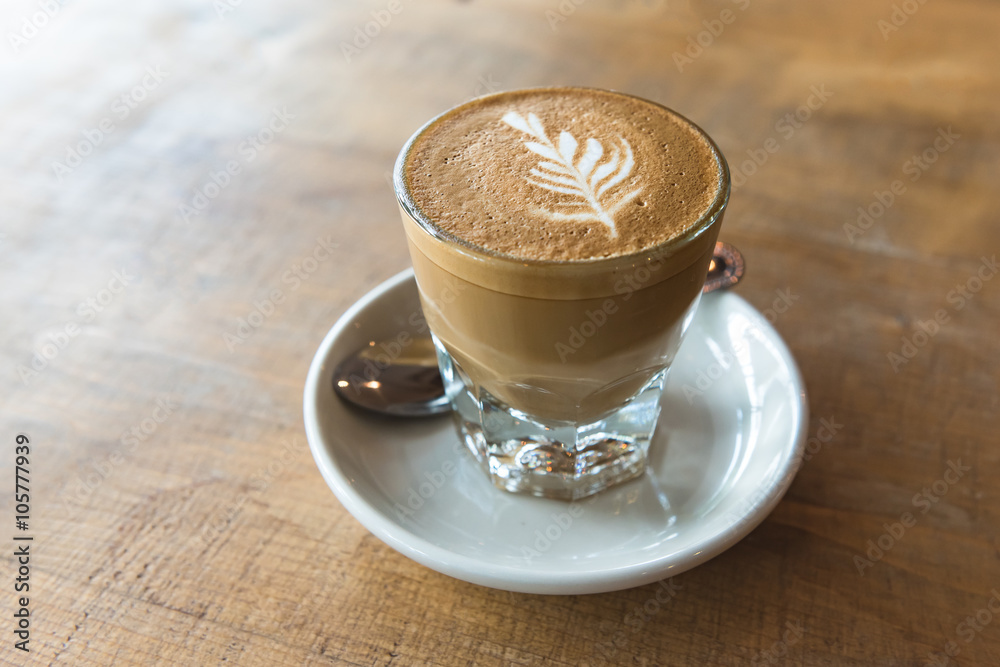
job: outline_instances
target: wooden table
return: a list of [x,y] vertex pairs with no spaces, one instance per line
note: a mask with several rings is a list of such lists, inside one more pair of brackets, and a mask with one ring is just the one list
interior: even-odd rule
[[[1000,5],[983,1],[780,3],[761,0],[658,0],[278,2],[5,2],[0,53],[0,252],[3,322],[0,328],[3,552],[2,664],[670,665],[894,665],[953,664],[1000,665],[1000,451],[1000,328],[998,130]],[[800,363],[809,390],[811,453],[781,505],[747,539],[708,563],[674,578],[679,590],[667,606],[647,605],[658,585],[593,596],[549,597],[496,591],[454,580],[409,561],[370,535],[333,497],[310,458],[302,424],[302,387],[311,356],[331,324],[357,297],[410,263],[387,176],[400,145],[427,118],[476,94],[516,87],[570,83],[619,89],[665,103],[699,122],[724,148],[738,183],[721,237],[744,250],[749,269],[739,293],[771,317]],[[17,434],[30,438],[30,528],[15,530],[14,471]],[[15,614],[26,594],[30,611],[30,654],[15,649]],[[30,544],[30,593],[15,593],[16,546]],[[614,651],[594,646],[617,635]]]

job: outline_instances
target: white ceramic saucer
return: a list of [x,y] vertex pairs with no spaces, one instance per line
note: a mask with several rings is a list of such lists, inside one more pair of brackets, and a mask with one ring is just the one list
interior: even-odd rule
[[401,331],[413,331],[420,311],[412,270],[407,270],[376,287],[348,310],[328,333],[312,361],[304,393],[305,426],[312,453],[325,480],[347,510],[378,538],[404,555],[439,572],[477,584],[512,591],[551,594],[595,593],[639,586],[683,572],[714,557],[740,540],[766,517],[789,487],[800,462],[807,426],[805,392],[796,364],[780,337],[761,314],[734,293],[722,291],[705,296],[669,377],[660,422],[650,450],[651,469],[641,478],[575,503],[510,494],[493,487],[474,459],[461,446],[450,417],[395,419],[371,415],[343,403],[332,391],[332,371],[338,360],[374,340],[395,340]]

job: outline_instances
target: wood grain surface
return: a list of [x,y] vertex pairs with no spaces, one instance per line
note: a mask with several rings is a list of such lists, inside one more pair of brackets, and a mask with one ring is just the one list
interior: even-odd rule
[[[893,0],[798,3],[761,0],[361,1],[356,2],[213,0],[133,3],[14,0],[0,9],[0,464],[5,482],[0,490],[0,662],[4,664],[357,665],[1000,665],[1000,435],[1000,280],[993,262],[1000,251],[998,4],[984,0]],[[413,563],[370,535],[334,498],[310,458],[302,424],[302,388],[311,356],[338,315],[370,288],[410,264],[387,174],[402,143],[424,121],[458,102],[494,90],[549,84],[576,84],[623,90],[666,104],[702,124],[728,155],[737,184],[721,237],[743,249],[749,270],[738,292],[772,318],[799,362],[810,396],[812,451],[784,500],[759,528],[726,553],[673,579],[679,590],[667,605],[652,604],[658,584],[601,595],[550,597],[496,591],[455,580]],[[30,535],[30,654],[16,649],[15,535]],[[15,437],[30,436],[30,530],[15,530]],[[904,512],[915,519],[899,536]]]

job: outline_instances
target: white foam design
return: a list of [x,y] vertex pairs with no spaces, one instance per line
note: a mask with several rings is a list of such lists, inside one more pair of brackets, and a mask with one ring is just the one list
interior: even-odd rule
[[[542,211],[556,220],[597,220],[607,227],[612,238],[618,236],[613,215],[642,191],[642,187],[620,194],[611,191],[629,176],[635,164],[631,147],[623,137],[617,138],[621,146],[613,146],[610,157],[601,162],[605,154],[603,144],[595,138],[588,138],[578,161],[579,144],[576,138],[567,131],[560,131],[557,145],[550,140],[536,114],[529,113],[527,119],[512,110],[501,119],[512,127],[535,139],[524,141],[526,148],[543,158],[525,179],[534,185],[558,193],[572,196],[576,201],[561,202],[559,206],[569,208],[571,212]],[[588,209],[573,213],[572,209]],[[629,190],[625,187],[617,190]]]

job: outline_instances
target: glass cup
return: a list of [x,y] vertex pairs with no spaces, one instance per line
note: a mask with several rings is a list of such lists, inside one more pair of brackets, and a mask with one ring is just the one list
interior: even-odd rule
[[406,185],[405,156],[415,140],[448,112],[419,130],[404,147],[396,164],[394,182],[423,309],[434,341],[439,364],[461,438],[497,487],[510,491],[563,499],[578,499],[644,474],[649,446],[657,422],[665,378],[699,301],[730,192],[729,169],[715,144],[698,127],[691,125],[709,143],[723,169],[719,195],[705,215],[684,233],[633,255],[589,260],[559,261],[521,259],[490,251],[445,234],[415,205]]

